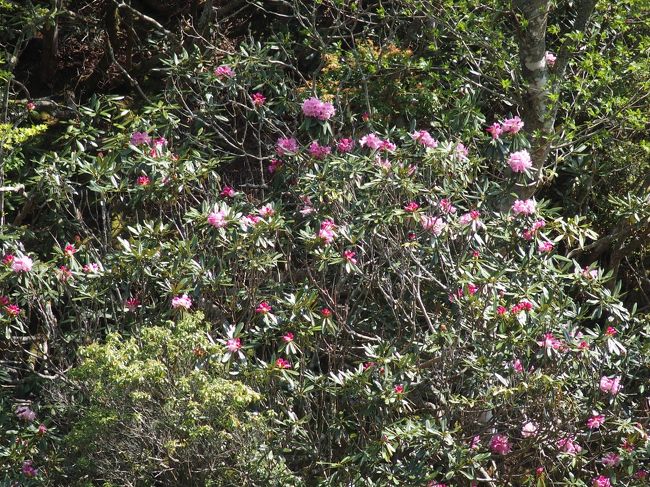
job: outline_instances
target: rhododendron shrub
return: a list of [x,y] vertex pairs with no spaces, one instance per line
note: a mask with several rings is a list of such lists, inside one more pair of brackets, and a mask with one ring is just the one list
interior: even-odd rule
[[[189,57],[166,64],[167,85],[162,96],[138,110],[117,97],[98,98],[83,110],[34,177],[40,214],[34,225],[53,229],[38,235],[19,229],[3,243],[1,322],[16,344],[25,336],[41,337],[29,354],[43,378],[55,377],[42,403],[56,404],[46,425],[59,440],[49,457],[33,446],[37,425],[25,432],[29,411],[12,409],[7,424],[22,425],[20,440],[2,438],[2,447],[11,452],[11,473],[61,486],[74,477],[119,484],[328,485],[554,485],[617,481],[640,485],[647,447],[648,316],[622,304],[620,288],[598,261],[574,258],[597,237],[584,215],[566,215],[544,195],[516,196],[531,169],[524,124],[516,114],[495,114],[496,124],[464,123],[465,113],[430,113],[436,123],[397,127],[329,97],[317,97],[282,71],[292,61],[270,46],[251,45],[241,53],[215,62]],[[81,347],[79,360],[62,352],[67,347]],[[44,406],[30,403],[38,421]],[[492,149],[509,144],[501,155]]]

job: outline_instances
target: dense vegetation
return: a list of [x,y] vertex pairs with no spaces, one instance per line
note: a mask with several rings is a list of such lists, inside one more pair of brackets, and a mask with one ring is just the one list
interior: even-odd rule
[[0,0],[0,332],[0,485],[97,486],[503,485],[642,486],[650,474],[650,140],[650,14],[646,0],[379,1],[215,0],[158,1],[78,0],[24,1]]

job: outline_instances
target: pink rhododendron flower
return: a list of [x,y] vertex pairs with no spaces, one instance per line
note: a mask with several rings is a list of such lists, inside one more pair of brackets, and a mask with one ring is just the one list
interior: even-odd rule
[[252,214],[247,214],[249,215],[242,216],[240,219],[240,224],[243,230],[247,230],[249,227],[253,227],[260,223],[262,220],[259,216]]
[[614,327],[608,326],[605,332],[605,335],[612,337],[616,335],[618,333],[616,329]]
[[12,271],[17,273],[22,272],[28,272],[32,270],[33,264],[32,259],[27,256],[14,257],[11,265]]
[[557,57],[552,53],[547,51],[545,54],[545,58],[547,66],[551,68],[554,67]]
[[533,223],[532,228],[533,231],[536,231],[546,226],[546,221],[543,219],[539,219]]
[[321,239],[327,244],[333,243],[332,242],[336,236],[335,232],[336,226],[333,221],[328,219],[322,222],[317,236]]
[[544,473],[544,467],[539,466],[541,467],[536,468],[536,476],[539,477]]
[[231,78],[235,76],[235,73],[231,67],[227,65],[219,65],[214,71],[214,75],[219,78]]
[[604,423],[605,419],[605,416],[601,414],[597,415],[594,415],[589,418],[588,419],[586,423],[588,428],[592,429],[596,429],[600,427]]
[[259,215],[265,218],[273,216],[275,214],[275,210],[273,208],[270,204],[266,204],[259,209],[258,210]]
[[617,466],[620,462],[621,461],[621,457],[617,454],[613,452],[610,452],[605,455],[601,460],[602,464],[606,467],[613,467]]
[[284,336],[283,334],[282,340],[287,343],[292,342],[294,339],[294,334],[291,332],[287,332]]
[[513,212],[517,215],[530,215],[536,212],[536,205],[535,201],[531,199],[525,200],[517,200],[513,203],[512,208]]
[[151,144],[151,139],[146,132],[135,132],[131,135],[130,140],[130,144],[135,146],[142,145],[147,145]]
[[524,369],[520,359],[515,359],[512,364],[513,369],[518,373],[523,373]]
[[392,165],[388,158],[381,158],[379,154],[378,153],[375,157],[375,164],[382,168],[384,171],[388,172],[392,169]]
[[541,253],[547,253],[552,251],[554,247],[553,243],[549,241],[544,241],[539,243],[538,247],[538,251]]
[[147,186],[151,183],[151,179],[148,176],[144,175],[140,175],[136,180],[136,184],[139,186]]
[[224,228],[227,224],[226,218],[227,214],[223,209],[218,211],[209,213],[207,220],[208,224],[216,228]]
[[554,337],[553,333],[548,333],[544,334],[543,339],[537,342],[539,346],[549,349],[557,350],[562,349],[563,345],[562,341]]
[[475,435],[472,439],[470,446],[471,449],[476,449],[480,448],[480,444],[481,438],[480,440],[480,435]]
[[261,301],[255,310],[256,313],[265,315],[269,313],[273,310],[272,309],[271,305],[267,302],[265,301]]
[[380,149],[385,151],[389,151],[392,152],[396,150],[396,145],[389,140],[383,140],[381,143]]
[[184,295],[174,297],[172,300],[172,308],[177,309],[181,308],[187,310],[191,309],[192,303],[192,299],[186,294],[182,294]]
[[594,479],[592,483],[592,487],[611,487],[611,483],[609,478],[602,475],[601,475]]
[[601,391],[605,393],[611,394],[613,396],[617,395],[622,387],[620,384],[621,378],[617,376],[611,378],[606,376],[602,376],[600,380],[599,386]]
[[283,162],[280,159],[272,158],[267,169],[270,174],[274,174],[277,170],[278,168],[282,166]]
[[361,115],[362,121],[367,122],[370,120],[370,114],[367,112],[365,112]]
[[479,220],[480,216],[480,212],[476,210],[471,210],[471,211],[460,216],[459,221],[460,224],[465,225],[471,224],[471,223]]
[[507,314],[508,312],[507,308],[501,305],[499,305],[496,310],[498,315],[501,316],[503,316]]
[[21,308],[18,306],[14,304],[10,304],[5,307],[5,311],[8,315],[13,317],[18,316],[21,312]]
[[512,153],[509,157],[508,163],[513,172],[518,173],[524,172],[532,167],[532,161],[529,154],[527,150],[523,150]]
[[36,413],[28,406],[18,406],[15,412],[17,417],[22,421],[31,422],[36,419]]
[[414,212],[419,208],[419,204],[417,202],[413,201],[411,201],[405,206],[404,207],[404,211],[409,212]]
[[456,207],[452,204],[450,200],[446,198],[442,198],[438,203],[440,210],[444,213],[449,214],[453,214],[457,211]]
[[524,123],[519,116],[512,117],[514,118],[507,119],[502,122],[502,128],[503,132],[514,134],[518,133],[523,127]]
[[47,433],[48,429],[45,424],[40,423],[37,432],[40,435],[44,435]]
[[432,233],[436,236],[439,236],[445,230],[446,225],[443,219],[438,217],[430,216],[426,215],[422,215],[420,220],[422,225],[423,229]]
[[77,250],[73,244],[67,244],[64,248],[64,253],[66,256],[71,257],[77,252]]
[[30,101],[26,103],[25,107],[28,111],[32,111],[35,110],[36,106],[36,104]]
[[341,138],[337,143],[337,150],[342,153],[348,153],[352,151],[354,147],[354,140],[350,138]]
[[359,140],[359,146],[363,147],[367,146],[368,148],[376,150],[382,147],[382,141],[376,134],[372,133],[366,135]]
[[511,308],[511,312],[514,314],[518,313],[522,311],[531,311],[533,308],[533,304],[529,301],[525,299],[523,299],[518,303]]
[[127,299],[126,304],[127,309],[132,312],[136,310],[140,304],[140,300],[134,297],[130,297],[132,298]]
[[21,471],[24,476],[28,478],[33,478],[37,476],[38,475],[38,471],[37,469],[33,467],[33,463],[31,460],[27,460],[23,462],[22,466]]
[[420,130],[410,134],[411,138],[420,144],[428,148],[436,148],[438,145],[438,141],[431,136],[428,131],[424,130]]
[[511,451],[511,446],[509,440],[507,436],[503,435],[496,434],[491,438],[489,446],[493,453],[501,455],[505,455]]
[[343,258],[344,256],[345,260],[352,264],[357,264],[356,254],[357,253],[351,250],[345,250],[343,253]]
[[462,161],[464,161],[468,159],[469,150],[468,150],[462,142],[460,142],[455,146],[455,151],[456,157]]
[[83,272],[88,273],[95,273],[99,272],[100,268],[98,264],[96,263],[87,263],[82,267]]
[[588,350],[590,347],[588,343],[584,340],[583,340],[578,344],[578,348],[581,350]]
[[491,134],[491,135],[494,140],[499,139],[500,135],[501,134],[503,130],[501,126],[502,125],[497,122],[496,122],[486,129],[487,132]]
[[276,367],[282,369],[289,369],[291,368],[291,364],[286,360],[282,358],[278,358],[275,363]]
[[239,351],[242,347],[241,340],[240,338],[231,338],[226,341],[226,346],[227,350],[231,353],[235,353]]
[[397,394],[402,394],[404,391],[404,386],[400,384],[394,386],[394,392]]
[[321,146],[317,141],[313,141],[308,148],[309,153],[313,158],[321,160],[331,153],[331,147],[327,146]]
[[266,97],[261,93],[257,92],[251,95],[251,100],[254,106],[258,107],[263,106],[266,101]]
[[322,101],[315,97],[311,97],[304,101],[302,105],[302,111],[305,116],[315,118],[322,121],[325,121],[331,118],[336,112],[334,107],[331,103]]
[[571,455],[576,455],[582,451],[582,447],[576,443],[574,437],[568,436],[570,437],[563,438],[557,441],[556,446],[562,451]]
[[294,138],[279,138],[276,143],[276,152],[281,156],[298,152],[298,141]]
[[328,318],[332,315],[332,312],[329,308],[323,307],[320,312],[323,317]]
[[2,262],[5,265],[9,265],[12,263],[15,258],[15,256],[11,254],[8,254],[3,257]]
[[582,271],[582,276],[588,279],[594,279],[598,278],[598,270],[596,269],[591,269],[591,270],[587,267],[585,267]]
[[225,186],[220,193],[221,198],[222,197],[227,197],[231,198],[235,196],[236,192],[233,188],[229,186]]
[[527,438],[533,437],[537,435],[539,429],[537,424],[529,421],[530,422],[525,423],[523,426],[521,431],[522,437]]

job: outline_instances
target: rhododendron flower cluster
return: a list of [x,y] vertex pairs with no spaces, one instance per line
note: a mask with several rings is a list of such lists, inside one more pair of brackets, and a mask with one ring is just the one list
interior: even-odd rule
[[257,92],[252,95],[251,96],[251,100],[254,106],[258,107],[263,106],[266,101],[266,97],[261,93]]
[[36,413],[28,406],[18,406],[15,412],[17,417],[22,421],[31,422],[36,419]]
[[323,240],[327,244],[331,244],[336,236],[335,229],[336,231],[336,226],[333,221],[328,219],[322,222],[320,226],[320,230],[318,232],[318,238]]
[[588,428],[592,429],[596,429],[603,425],[604,424],[605,418],[605,416],[601,414],[597,414],[599,415],[594,415],[589,418],[588,419],[586,423]]
[[609,478],[602,475],[601,475],[594,479],[592,483],[592,487],[611,487],[611,483]]
[[514,118],[507,119],[502,122],[502,131],[506,133],[516,134],[524,127],[524,123],[519,116],[512,117]]
[[226,221],[227,213],[225,210],[220,210],[209,213],[207,220],[208,224],[216,228],[224,228],[227,224],[227,219]]
[[500,123],[496,122],[490,126],[485,130],[489,133],[490,133],[493,139],[498,139],[503,131],[503,130]]
[[557,441],[556,446],[562,451],[566,453],[571,455],[575,455],[581,452],[582,448],[575,440],[574,436],[568,436]]
[[359,145],[362,147],[367,147],[374,150],[379,150],[392,151],[396,150],[396,145],[389,140],[384,140],[379,137],[374,133],[363,136],[359,141]]
[[276,367],[282,369],[289,369],[291,368],[291,364],[286,359],[282,358],[278,358],[275,363]]
[[469,150],[462,142],[458,142],[455,148],[455,154],[458,159],[462,161],[464,161],[468,160]]
[[284,163],[280,160],[275,158],[272,158],[270,162],[268,167],[268,171],[270,174],[274,174],[282,165]]
[[459,217],[459,223],[463,225],[468,225],[473,223],[474,222],[478,222],[480,218],[480,212],[476,210],[472,210],[469,212],[464,214]]
[[352,151],[354,147],[355,144],[353,139],[349,138],[341,138],[337,143],[337,148],[338,152],[343,153],[348,153]]
[[564,346],[563,342],[555,337],[554,334],[549,332],[549,333],[544,334],[543,339],[537,342],[539,346],[549,349],[558,350],[562,349]]
[[18,273],[23,272],[27,272],[32,271],[33,263],[32,259],[27,256],[16,256],[12,261],[11,265],[12,271]]
[[439,206],[441,211],[446,214],[452,214],[456,213],[457,209],[451,202],[450,200],[446,198],[442,198],[438,203],[438,207]]
[[547,66],[551,68],[554,67],[557,57],[552,53],[547,51],[545,54],[545,59]]
[[186,294],[182,294],[184,295],[174,297],[172,300],[172,308],[177,309],[182,309],[189,310],[192,305],[192,299]]
[[284,335],[283,335],[282,339],[285,343],[289,343],[293,341],[295,336],[294,335],[292,332],[288,332]]
[[538,434],[539,428],[537,424],[533,422],[529,421],[524,424],[521,431],[522,437],[527,438],[534,437]]
[[283,138],[278,139],[276,143],[276,152],[281,156],[297,153],[299,148],[297,140],[294,138]]
[[317,141],[313,141],[308,148],[309,153],[313,158],[321,160],[331,153],[331,147],[325,146],[320,145]]
[[438,145],[438,141],[433,138],[428,131],[424,130],[420,130],[410,134],[411,138],[420,144],[428,148],[436,148]]
[[426,215],[421,215],[421,224],[424,230],[431,232],[434,236],[440,236],[444,230],[446,226],[446,224],[442,218]]
[[265,204],[267,205],[264,205],[260,208],[258,210],[259,215],[264,218],[267,218],[272,216],[275,215],[275,211],[273,207],[269,204]]
[[508,163],[513,172],[517,173],[521,173],[526,171],[532,167],[532,161],[529,153],[525,150],[521,150],[513,153],[509,155]]
[[504,435],[497,434],[493,435],[490,441],[489,446],[493,453],[501,455],[507,455],[511,450],[511,446],[508,437]]
[[343,252],[343,256],[346,261],[352,264],[357,264],[356,254],[357,253],[351,250],[346,250]]
[[315,118],[322,121],[328,120],[335,115],[336,111],[332,103],[322,101],[316,97],[311,97],[303,102],[302,107],[303,114],[308,117]]
[[413,200],[406,205],[404,207],[404,211],[409,212],[411,213],[416,211],[419,207],[419,204]]
[[612,468],[617,466],[621,461],[621,457],[617,454],[613,452],[610,452],[605,455],[601,460],[602,464],[606,467]]
[[151,183],[151,179],[148,176],[144,175],[140,175],[136,180],[136,184],[139,186],[147,186]]
[[233,69],[228,65],[223,64],[217,67],[214,71],[214,75],[219,78],[231,78],[235,76],[235,73]]
[[130,138],[130,144],[135,146],[144,145],[150,145],[152,140],[150,136],[145,132],[134,132]]
[[611,377],[603,376],[600,380],[599,387],[602,392],[607,393],[613,396],[617,395],[620,391],[622,387],[620,384],[621,379],[619,376]]
[[226,342],[226,346],[227,350],[231,353],[237,353],[242,347],[241,339],[236,337],[234,338],[229,338]]
[[536,209],[536,205],[535,201],[531,199],[525,200],[515,200],[512,206],[512,210],[515,215],[531,215],[535,213]]
[[265,315],[272,312],[272,308],[270,304],[265,301],[261,301],[258,305],[255,310],[256,313]]
[[229,186],[225,186],[220,193],[221,198],[222,197],[226,197],[231,198],[235,196],[236,192],[233,188]]
[[554,246],[552,242],[548,241],[544,241],[539,243],[538,247],[538,251],[541,253],[546,253],[551,252],[554,248]]

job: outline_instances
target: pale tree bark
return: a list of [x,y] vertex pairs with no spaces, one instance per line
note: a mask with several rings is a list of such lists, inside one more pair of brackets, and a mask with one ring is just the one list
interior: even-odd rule
[[[522,78],[525,88],[522,98],[522,115],[526,131],[531,136],[531,156],[535,178],[531,184],[517,187],[517,193],[520,198],[529,198],[535,193],[542,181],[544,165],[550,152],[559,100],[551,107],[549,103],[551,94],[558,94],[570,59],[576,47],[573,42],[567,41],[560,50],[552,73],[554,78],[552,84],[549,78],[551,73],[546,62],[546,34],[548,14],[551,4],[551,0],[513,0],[512,5],[519,19],[517,37]],[[569,32],[580,32],[584,31],[593,12],[597,0],[579,0],[576,5],[576,15],[573,21],[568,22],[571,26]]]

